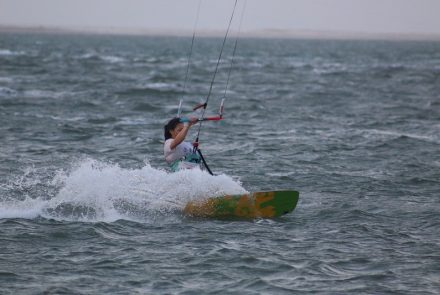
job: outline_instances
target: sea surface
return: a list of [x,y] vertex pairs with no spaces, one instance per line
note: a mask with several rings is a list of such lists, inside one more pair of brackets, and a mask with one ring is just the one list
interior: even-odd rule
[[[440,43],[430,42],[240,39],[226,95],[224,121],[204,123],[200,136],[200,146],[216,177],[202,171],[169,172],[163,157],[163,125],[176,114],[179,100],[183,99],[183,114],[190,116],[192,107],[206,98],[219,53],[222,39],[196,37],[187,86],[185,76],[191,39],[175,37],[103,36],[1,33],[0,38],[0,294],[440,294]],[[300,193],[299,205],[292,213],[273,220],[229,220],[197,219],[183,216],[181,211],[187,201],[210,196],[256,191],[297,189]],[[224,95],[234,39],[229,39],[206,111],[214,116]],[[196,136],[193,129],[188,140]]]

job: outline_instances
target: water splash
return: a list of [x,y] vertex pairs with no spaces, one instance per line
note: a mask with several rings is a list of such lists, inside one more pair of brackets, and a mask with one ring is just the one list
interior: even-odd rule
[[[35,195],[29,194],[24,197],[25,191],[30,189],[22,186],[20,191],[21,197],[2,199],[0,207],[0,218],[31,218],[41,217],[59,220],[95,222],[99,221],[110,222],[120,219],[142,221],[180,212],[188,201],[211,196],[218,196],[228,194],[237,194],[246,192],[239,182],[226,175],[212,176],[202,170],[189,170],[172,173],[156,169],[147,164],[140,169],[126,169],[112,163],[106,163],[91,159],[86,159],[76,163],[69,171],[62,170],[55,173],[54,177],[46,183],[47,187],[57,187],[52,196]],[[35,179],[26,183],[35,183]]]

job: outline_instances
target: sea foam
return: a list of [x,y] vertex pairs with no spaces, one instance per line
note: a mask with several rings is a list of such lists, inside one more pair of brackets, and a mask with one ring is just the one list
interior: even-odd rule
[[139,169],[127,169],[113,163],[106,163],[91,159],[85,159],[76,163],[68,170],[60,170],[55,175],[46,185],[56,187],[52,196],[42,195],[28,195],[15,198],[2,199],[0,209],[0,218],[34,218],[41,217],[58,220],[95,222],[99,221],[110,222],[122,219],[137,221],[142,221],[170,214],[179,214],[187,202],[191,200],[228,194],[238,194],[247,192],[239,182],[226,175],[211,176],[207,172],[199,170],[188,170],[172,173],[152,167],[148,164]]

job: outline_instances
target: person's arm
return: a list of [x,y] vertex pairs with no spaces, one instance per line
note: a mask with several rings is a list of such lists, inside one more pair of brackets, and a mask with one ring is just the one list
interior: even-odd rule
[[186,123],[183,128],[177,135],[171,143],[170,146],[171,150],[175,149],[178,145],[184,141],[189,130],[191,126],[197,123],[197,118],[191,118],[187,125]]

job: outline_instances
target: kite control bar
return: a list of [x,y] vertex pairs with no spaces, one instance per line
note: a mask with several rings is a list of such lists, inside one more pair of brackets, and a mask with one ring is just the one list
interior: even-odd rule
[[[208,121],[218,121],[222,120],[222,117],[218,116],[214,116],[216,117],[206,117],[202,119],[203,118],[199,118],[198,117],[197,122]],[[183,123],[191,122],[190,121],[190,119],[185,117],[181,117],[183,118],[180,118],[180,122]]]
[[[205,117],[199,118],[198,117],[197,122],[208,121],[219,121],[223,119],[224,103],[224,99],[222,99],[219,110],[219,112],[218,116]],[[185,117],[180,117],[181,112],[181,108],[182,100],[179,105],[178,116],[180,118],[180,122],[183,123],[190,122],[190,119]],[[206,103],[202,103],[204,104],[200,104],[194,107],[193,110],[194,111],[201,108],[206,108]]]

